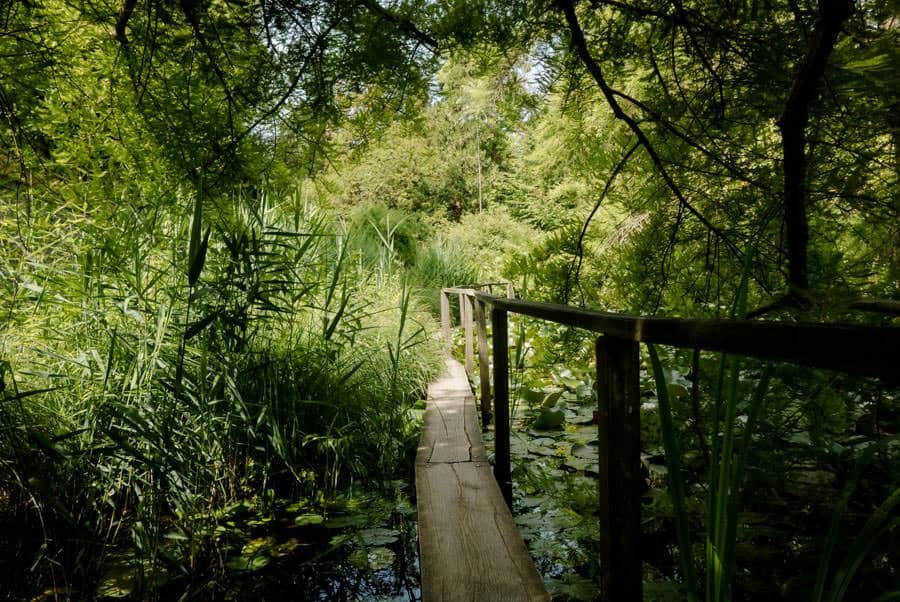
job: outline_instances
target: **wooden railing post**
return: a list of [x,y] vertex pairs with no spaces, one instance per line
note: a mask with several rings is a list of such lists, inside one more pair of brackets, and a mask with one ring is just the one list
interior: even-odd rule
[[492,307],[491,314],[494,371],[494,401],[495,457],[494,474],[506,502],[511,508],[512,502],[511,468],[510,453],[510,427],[508,377],[508,336],[507,311]]
[[639,550],[641,504],[640,499],[640,419],[639,346],[637,342],[609,336],[602,336],[597,339],[596,348],[598,395],[598,419],[600,514],[600,563],[601,585],[604,599],[619,602],[640,601],[642,597],[642,571]]
[[440,295],[441,328],[446,347],[448,350],[451,346],[451,335],[450,312],[450,304],[448,294],[443,290],[441,290]]
[[471,374],[474,365],[473,338],[473,309],[472,305],[474,298],[464,294],[462,298],[465,308],[464,315],[465,315],[463,324],[465,337],[465,367],[467,374]]
[[480,385],[480,403],[481,409],[482,427],[486,427],[491,422],[491,393],[489,359],[484,303],[480,300],[476,299],[474,301],[475,317],[477,330],[478,350]]

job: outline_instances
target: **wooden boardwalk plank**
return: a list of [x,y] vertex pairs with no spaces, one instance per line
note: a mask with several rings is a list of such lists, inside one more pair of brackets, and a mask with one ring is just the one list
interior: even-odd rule
[[463,367],[455,360],[448,360],[446,374],[429,388],[425,424],[416,459],[416,484],[423,602],[450,601],[477,601],[550,600],[549,596],[506,506],[486,458],[474,401]]

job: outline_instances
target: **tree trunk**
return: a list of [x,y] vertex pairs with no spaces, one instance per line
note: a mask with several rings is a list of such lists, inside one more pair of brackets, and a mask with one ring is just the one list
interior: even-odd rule
[[803,297],[809,288],[808,256],[807,184],[806,130],[809,120],[809,109],[816,99],[816,92],[842,26],[849,16],[851,7],[851,0],[820,0],[818,17],[809,38],[805,54],[798,67],[791,90],[778,124],[781,130],[783,155],[784,195],[784,218],[787,246],[789,295]]

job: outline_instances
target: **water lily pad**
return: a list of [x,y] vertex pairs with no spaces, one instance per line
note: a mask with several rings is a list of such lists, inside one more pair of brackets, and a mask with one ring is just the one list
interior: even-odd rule
[[544,437],[543,437],[532,440],[528,445],[528,451],[532,454],[544,456],[557,456],[557,442],[555,439]]
[[292,513],[296,513],[306,509],[309,505],[309,502],[305,500],[301,500],[299,501],[293,502],[285,506],[285,511]]
[[388,568],[393,564],[395,557],[394,552],[387,548],[383,547],[377,547],[373,548],[361,548],[353,551],[348,558],[349,562],[354,566],[360,569],[379,570]]
[[795,444],[805,446],[811,446],[812,444],[811,438],[809,433],[804,431],[805,432],[799,432],[792,435],[788,438],[788,441]]
[[585,471],[593,462],[589,459],[574,457],[570,457],[565,460],[564,465],[569,468],[575,471]]
[[365,546],[373,547],[382,546],[394,543],[399,539],[399,531],[392,529],[378,527],[362,530],[356,533],[355,539]]
[[567,439],[573,442],[585,445],[591,443],[596,444],[598,439],[598,430],[596,426],[586,425],[567,429],[566,435]]
[[536,405],[542,403],[546,394],[543,390],[537,389],[524,388],[517,391],[518,397],[530,405]]
[[533,424],[533,428],[540,430],[544,430],[557,429],[561,428],[565,421],[565,415],[562,410],[546,409],[540,413]]
[[564,369],[553,375],[553,380],[569,389],[574,390],[580,385],[584,384],[584,381],[573,374],[571,370],[568,369]]
[[316,514],[304,514],[294,517],[294,523],[299,526],[321,525],[325,520],[323,516]]
[[325,527],[331,529],[341,529],[349,527],[360,527],[368,524],[368,518],[362,514],[348,514],[330,517],[324,524]]
[[541,403],[541,407],[546,409],[551,408],[559,401],[563,393],[562,391],[555,391],[547,394]]
[[263,537],[259,538],[256,538],[249,541],[244,545],[241,552],[242,556],[250,556],[262,552],[268,551],[275,543],[275,539],[272,537]]
[[668,470],[665,464],[649,464],[648,469],[650,473],[663,476],[668,474]]
[[594,411],[592,406],[578,408],[577,410],[570,410],[566,412],[566,419],[567,423],[577,425],[588,425],[594,423]]
[[388,568],[392,565],[395,559],[395,553],[390,549],[383,547],[368,549],[367,558],[369,568],[373,570],[380,570]]
[[576,387],[575,392],[579,399],[590,400],[594,399],[594,389],[590,384],[586,383],[581,383]]
[[291,538],[275,546],[271,550],[271,555],[274,557],[281,557],[289,555],[298,547],[301,545],[296,538]]
[[572,455],[578,458],[597,461],[599,456],[599,451],[597,445],[583,445],[577,444],[573,446],[571,451]]

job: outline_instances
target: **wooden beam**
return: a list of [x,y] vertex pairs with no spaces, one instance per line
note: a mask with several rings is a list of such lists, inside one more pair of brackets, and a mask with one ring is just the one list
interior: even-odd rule
[[473,396],[461,364],[448,358],[446,373],[429,387],[425,423],[415,463],[422,602],[519,601],[548,602],[550,598],[519,533],[486,459]]
[[599,456],[600,530],[601,543],[600,556],[601,585],[604,599],[619,602],[639,602],[642,598],[642,573],[639,546],[641,528],[640,411],[639,364],[639,346],[637,342],[606,336],[596,339],[596,360],[598,391],[598,434]]
[[443,289],[440,294],[441,327],[446,349],[450,350],[451,342],[450,304],[448,295]]
[[466,296],[461,296],[460,300],[466,310],[463,311],[464,319],[463,323],[465,339],[465,369],[467,374],[471,374],[474,366],[473,335],[473,309],[472,305],[474,301],[474,297]]
[[510,428],[508,378],[508,336],[507,311],[494,307],[491,311],[492,334],[494,361],[494,414],[495,454],[494,473],[502,494],[508,505],[512,506],[512,494],[510,448]]
[[485,314],[485,307],[483,302],[475,299],[475,314],[477,330],[478,350],[480,385],[480,399],[482,427],[485,428],[491,421],[491,392],[489,358],[489,351],[488,347]]
[[631,341],[664,344],[684,348],[698,348],[770,360],[781,361],[842,372],[883,378],[889,381],[900,379],[900,328],[828,324],[786,323],[743,320],[693,319],[644,317],[577,309],[568,306],[495,297],[476,292],[474,296],[495,308],[607,334]]

